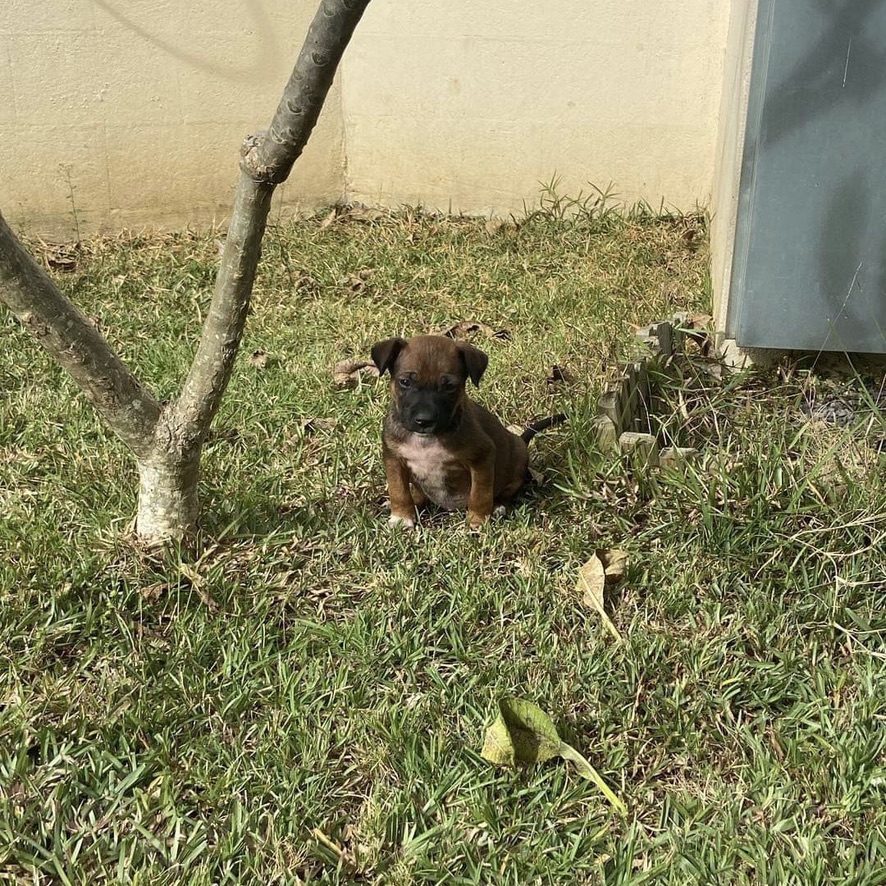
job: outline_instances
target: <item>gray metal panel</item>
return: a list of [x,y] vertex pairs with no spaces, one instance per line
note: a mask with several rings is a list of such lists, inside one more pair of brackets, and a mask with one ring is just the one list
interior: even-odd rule
[[732,282],[726,332],[744,347],[886,353],[886,37],[886,2],[882,0],[760,0],[741,179]]

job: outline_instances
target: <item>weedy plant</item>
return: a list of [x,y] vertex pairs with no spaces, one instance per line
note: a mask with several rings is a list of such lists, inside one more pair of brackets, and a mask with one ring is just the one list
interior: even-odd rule
[[[121,515],[135,508],[126,456],[59,372],[4,315],[0,387],[0,872],[11,883],[575,883],[872,884],[882,881],[886,840],[886,650],[883,642],[886,509],[882,461],[872,457],[847,468],[846,452],[867,447],[876,431],[868,426],[811,431],[796,382],[762,370],[722,381],[683,404],[704,425],[705,457],[679,471],[641,471],[597,449],[590,429],[601,387],[639,324],[708,304],[703,220],[638,213],[538,213],[502,226],[406,211],[389,216],[352,209],[274,225],[268,232],[244,352],[204,456],[204,546],[197,560],[152,559],[127,546]],[[510,423],[565,410],[571,422],[536,439],[533,460],[547,478],[510,516],[472,535],[459,515],[431,515],[418,533],[390,532],[384,517],[379,435],[386,391],[369,377],[337,390],[330,371],[342,359],[361,360],[380,337],[448,328],[465,320],[492,359],[479,397]],[[89,239],[54,276],[161,395],[175,389],[209,300],[218,247],[217,234],[187,232]],[[494,767],[479,755],[500,698],[525,699],[550,716],[543,729],[582,755],[627,810],[623,817],[593,782],[556,759],[518,770]],[[585,601],[576,579],[596,550],[625,550],[629,564],[621,582]]]

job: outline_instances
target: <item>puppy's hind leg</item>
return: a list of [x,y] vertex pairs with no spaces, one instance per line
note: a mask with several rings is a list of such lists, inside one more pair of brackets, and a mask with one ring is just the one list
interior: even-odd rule
[[494,449],[484,458],[477,463],[470,466],[471,484],[468,501],[468,521],[471,529],[477,530],[487,521],[493,510],[495,455]]
[[495,497],[493,514],[497,517],[504,516],[510,508],[514,500],[520,493],[525,486],[528,475],[528,448],[524,442],[518,439],[512,468],[512,479]]
[[505,516],[510,509],[516,496],[522,487],[522,484],[517,484],[514,488],[510,488],[505,490],[495,497],[493,511],[493,516],[499,518]]

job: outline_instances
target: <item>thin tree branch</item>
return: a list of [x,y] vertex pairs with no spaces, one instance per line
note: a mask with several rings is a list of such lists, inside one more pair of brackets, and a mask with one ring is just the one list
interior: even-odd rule
[[0,298],[77,383],[108,426],[139,457],[151,450],[154,429],[160,413],[159,405],[76,306],[60,292],[45,272],[34,262],[0,214]]
[[190,371],[166,427],[179,438],[177,442],[182,449],[201,443],[217,410],[230,377],[247,316],[256,269],[260,256],[262,240],[274,188],[285,180],[304,147],[317,120],[345,48],[370,0],[322,0],[267,133],[246,138],[242,149],[241,174],[211,306]]
[[302,152],[316,123],[344,51],[370,0],[322,0],[310,27],[307,36],[268,131],[245,157],[242,165],[256,180],[277,184],[286,180],[293,165]]
[[246,320],[264,232],[274,189],[273,185],[254,181],[247,173],[241,172],[230,223],[219,268],[213,297],[197,350],[181,393],[173,408],[173,417],[169,424],[179,438],[179,446],[187,448],[202,441],[217,410],[230,377]]

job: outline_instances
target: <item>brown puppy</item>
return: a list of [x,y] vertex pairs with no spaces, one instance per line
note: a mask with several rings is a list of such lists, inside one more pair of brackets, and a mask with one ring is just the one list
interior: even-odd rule
[[442,336],[430,335],[410,339],[392,338],[375,344],[370,354],[380,373],[390,371],[392,400],[383,429],[383,452],[391,509],[390,523],[415,526],[415,508],[429,500],[447,510],[467,509],[470,526],[478,529],[494,511],[503,512],[527,479],[528,459],[527,441],[507,430],[492,413],[466,396],[465,386],[468,378],[478,386],[488,364],[488,356],[471,345]]

